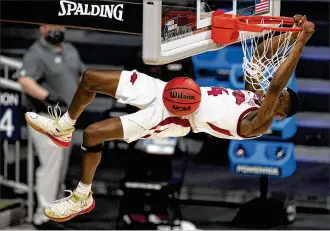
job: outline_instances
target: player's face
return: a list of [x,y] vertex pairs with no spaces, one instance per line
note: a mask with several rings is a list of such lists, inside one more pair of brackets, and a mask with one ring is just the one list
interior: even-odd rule
[[278,103],[277,107],[275,111],[275,117],[278,119],[282,119],[286,118],[286,112],[290,102],[290,97],[288,92],[285,88],[282,92],[280,97]]

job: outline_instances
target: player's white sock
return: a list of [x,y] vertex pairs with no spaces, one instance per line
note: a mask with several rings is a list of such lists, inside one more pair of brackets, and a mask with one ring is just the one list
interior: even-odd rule
[[81,182],[79,182],[77,187],[76,190],[75,190],[78,195],[84,197],[88,197],[88,196],[91,191],[91,186],[92,186],[91,184],[87,185],[88,184],[84,184]]
[[72,120],[69,115],[67,111],[60,119],[59,121],[59,125],[60,125],[62,129],[67,130],[73,128],[76,122],[76,120]]

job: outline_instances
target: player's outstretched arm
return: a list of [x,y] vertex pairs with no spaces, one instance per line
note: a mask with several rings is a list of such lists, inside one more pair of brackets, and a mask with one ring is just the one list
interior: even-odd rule
[[[271,42],[269,43],[269,41],[264,41],[257,46],[257,48],[254,53],[254,58],[253,56],[252,62],[256,63],[258,60],[263,63],[265,61],[261,58],[264,56],[264,59],[269,59],[276,53],[279,46],[281,46],[287,37],[290,36],[290,44],[294,42],[297,38],[299,34],[298,32],[287,32],[287,33],[273,37]],[[298,14],[293,17],[294,23],[293,27],[301,26],[304,21],[308,19],[306,16],[298,15]],[[248,90],[256,93],[259,95],[264,95],[265,93],[260,86],[259,90],[255,90],[251,83],[250,84],[247,80],[245,83],[245,90]],[[259,82],[263,80],[263,76],[260,76],[260,81],[257,79],[249,79],[254,83],[252,84],[258,86]],[[265,52],[266,43],[273,45],[271,47],[267,47],[267,49]],[[291,35],[289,34],[292,33]]]
[[[258,45],[256,50],[255,51],[254,57],[256,57],[256,60],[255,59],[252,61],[256,61],[263,57],[261,56],[265,55],[265,57],[269,59],[274,56],[274,55],[277,51],[278,47],[280,47],[285,41],[289,36],[290,40],[290,44],[297,40],[299,33],[300,32],[288,32],[271,38],[272,41],[270,43],[266,40],[261,43]],[[303,16],[298,14],[293,17],[294,23],[293,28],[298,27],[302,25],[304,21],[307,21],[307,17],[305,15]],[[267,47],[266,55],[265,53],[264,55],[266,45],[264,44],[271,44],[270,48]]]
[[255,118],[254,117],[254,122],[258,124],[262,124],[271,119],[273,119],[275,110],[277,105],[277,102],[283,90],[286,86],[295,69],[305,45],[310,38],[314,32],[314,24],[310,22],[305,22],[302,26],[303,30],[300,34],[295,45],[293,49],[284,62],[280,65],[273,78],[270,84],[267,92],[259,110]]

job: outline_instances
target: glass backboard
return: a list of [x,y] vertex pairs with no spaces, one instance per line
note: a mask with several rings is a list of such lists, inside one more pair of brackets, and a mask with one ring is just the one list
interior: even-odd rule
[[143,59],[145,63],[155,65],[168,63],[194,55],[212,50],[220,49],[224,46],[220,44],[215,44],[211,38],[211,18],[212,12],[222,9],[227,13],[231,14],[248,15],[268,15],[279,16],[281,0],[187,0],[182,0],[178,1],[170,0],[143,0]]

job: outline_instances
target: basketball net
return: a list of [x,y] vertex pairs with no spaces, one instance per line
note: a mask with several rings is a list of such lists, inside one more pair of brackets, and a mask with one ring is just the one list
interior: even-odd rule
[[[282,32],[269,30],[265,30],[262,32],[255,32],[239,31],[241,40],[242,49],[244,54],[242,67],[244,72],[244,80],[252,85],[255,90],[262,90],[267,91],[269,85],[274,75],[280,64],[284,62],[292,50],[296,43],[296,40],[293,36],[294,32]],[[262,41],[263,43],[262,49],[257,49],[258,46]],[[263,19],[260,26],[270,26],[265,24],[264,23]],[[283,20],[278,27],[283,27]],[[273,39],[276,34],[278,39]],[[274,51],[271,50],[276,47]],[[248,24],[248,18],[246,22]]]

